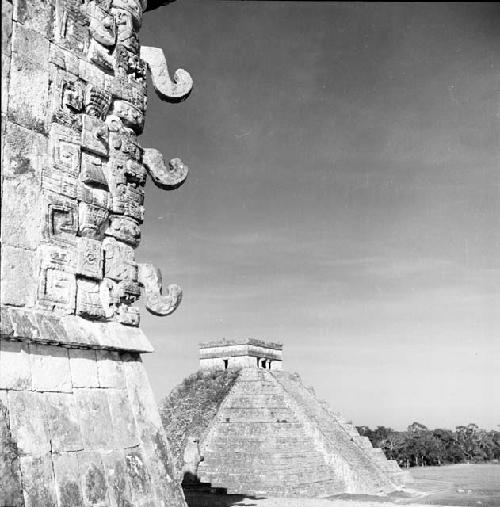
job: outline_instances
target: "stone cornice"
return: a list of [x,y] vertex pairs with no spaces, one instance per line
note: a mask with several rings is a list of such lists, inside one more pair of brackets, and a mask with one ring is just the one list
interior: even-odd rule
[[90,321],[71,315],[61,317],[52,315],[48,313],[30,310],[24,310],[14,307],[1,306],[0,311],[0,337],[3,339],[57,345],[72,348],[104,349],[128,352],[147,353],[155,351],[144,333],[138,327],[125,326],[115,322],[100,322]]

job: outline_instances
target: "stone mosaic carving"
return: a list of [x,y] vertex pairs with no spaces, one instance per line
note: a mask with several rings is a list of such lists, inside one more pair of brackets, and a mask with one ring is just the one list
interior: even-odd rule
[[[132,250],[139,245],[141,236],[140,225],[144,218],[144,187],[149,173],[157,186],[163,189],[175,189],[185,181],[189,169],[178,157],[165,164],[159,150],[141,147],[137,139],[144,127],[147,100],[145,80],[148,68],[159,96],[170,101],[182,101],[190,92],[193,84],[190,74],[180,68],[171,81],[162,49],[139,46],[138,33],[146,3],[139,0],[58,0],[49,3],[44,14],[52,18],[55,42],[49,42],[43,55],[49,63],[44,84],[48,91],[43,126],[38,130],[49,139],[48,157],[42,173],[41,212],[44,218],[39,252],[50,246],[72,245],[78,250],[76,262],[59,264],[55,269],[41,262],[37,287],[36,306],[46,309],[48,301],[53,301],[52,311],[75,314],[89,320],[112,321],[135,326],[139,323],[138,312],[132,307],[138,298],[140,286],[146,294],[148,310],[157,315],[167,315],[176,309],[183,294],[177,285],[167,286],[166,295],[161,294],[161,277],[156,269],[149,266],[140,270],[143,276],[137,277],[138,268]],[[6,118],[28,128],[32,127],[10,108]],[[34,37],[26,26],[19,25],[18,33],[14,33],[14,46],[18,37]],[[114,288],[118,272],[122,289]],[[31,79],[27,70],[23,78]]]
[[[0,470],[8,470],[8,484],[0,479],[0,505],[58,507],[83,505],[185,507],[183,492],[174,479],[171,456],[156,404],[139,355],[154,350],[139,326],[138,300],[144,292],[147,309],[155,315],[168,315],[178,307],[183,295],[178,285],[168,284],[162,294],[162,275],[155,266],[138,264],[135,257],[144,218],[144,187],[149,173],[159,188],[175,189],[186,179],[187,167],[178,158],[165,167],[162,155],[141,147],[138,137],[143,131],[147,106],[147,72],[168,76],[165,62],[151,66],[140,56],[139,32],[144,11],[168,3],[163,0],[2,0],[2,65],[1,140],[2,144],[0,330],[0,433],[7,435],[18,455],[13,459],[0,450]],[[177,71],[178,84],[164,97],[174,101],[185,95],[180,83],[188,73]]]

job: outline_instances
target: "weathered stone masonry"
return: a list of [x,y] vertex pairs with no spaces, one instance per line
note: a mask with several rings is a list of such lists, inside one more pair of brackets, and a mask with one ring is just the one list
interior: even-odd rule
[[153,265],[135,263],[134,250],[140,242],[140,227],[144,217],[144,187],[148,173],[159,188],[175,189],[185,181],[188,169],[177,157],[166,164],[158,150],[141,147],[137,139],[143,129],[147,103],[146,76],[149,71],[159,97],[175,103],[186,98],[192,87],[191,75],[179,69],[171,81],[163,52],[155,48],[140,47],[137,35],[144,11],[168,2],[133,0],[2,0],[2,145],[0,385],[0,471],[0,505],[67,506],[93,505],[132,506],[185,506],[182,492],[174,479],[170,453],[140,355],[153,349],[139,327],[138,299],[143,292],[149,312],[166,316],[178,307],[183,294],[177,284],[169,285],[163,295],[161,273]]

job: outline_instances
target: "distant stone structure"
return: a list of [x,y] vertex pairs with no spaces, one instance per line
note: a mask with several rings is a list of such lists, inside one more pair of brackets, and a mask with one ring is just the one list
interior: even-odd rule
[[251,367],[278,370],[281,369],[282,361],[282,343],[265,342],[260,340],[250,338],[246,339],[221,340],[210,342],[205,342],[200,344],[200,368],[205,369],[209,368],[222,369],[242,367]]
[[[196,433],[200,439],[200,452],[204,459],[198,466],[198,480],[215,488],[226,488],[229,493],[274,496],[322,496],[342,493],[363,494],[386,494],[402,487],[406,474],[402,472],[396,462],[387,460],[382,450],[373,448],[368,438],[359,435],[355,427],[330,409],[327,404],[316,397],[312,388],[305,387],[297,374],[291,374],[281,369],[281,345],[257,340],[224,340],[200,344],[200,371],[189,377],[168,396],[163,405],[162,414],[168,438],[189,445],[188,439],[182,437]],[[183,449],[172,441],[176,460],[180,459]],[[203,417],[209,412],[210,418]],[[271,361],[269,369],[266,361]]]
[[187,97],[193,85],[189,73],[179,69],[171,80],[162,49],[141,47],[137,35],[145,11],[169,2],[151,0],[2,0],[2,146],[0,389],[0,505],[59,506],[101,505],[114,506],[185,506],[184,497],[174,478],[170,452],[140,354],[154,350],[140,328],[137,301],[143,291],[147,309],[155,315],[168,315],[178,307],[183,294],[177,284],[168,285],[163,295],[161,273],[153,265],[135,263],[134,250],[139,244],[144,213],[144,187],[148,173],[159,188],[175,189],[185,181],[188,169],[177,157],[166,164],[157,149],[141,147],[137,139],[143,130],[147,99],[146,77],[149,72],[159,97],[175,103]]

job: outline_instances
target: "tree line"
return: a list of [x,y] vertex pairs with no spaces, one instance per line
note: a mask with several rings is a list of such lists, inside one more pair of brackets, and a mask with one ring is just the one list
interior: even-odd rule
[[396,460],[401,467],[406,467],[440,465],[458,463],[476,463],[500,460],[500,431],[482,429],[473,423],[463,426],[457,426],[455,430],[443,429],[429,429],[421,423],[414,422],[404,431],[397,431],[385,426],[379,426],[375,429],[371,429],[367,426],[361,426],[357,427],[359,434],[368,437],[374,447],[381,448],[388,459]]

